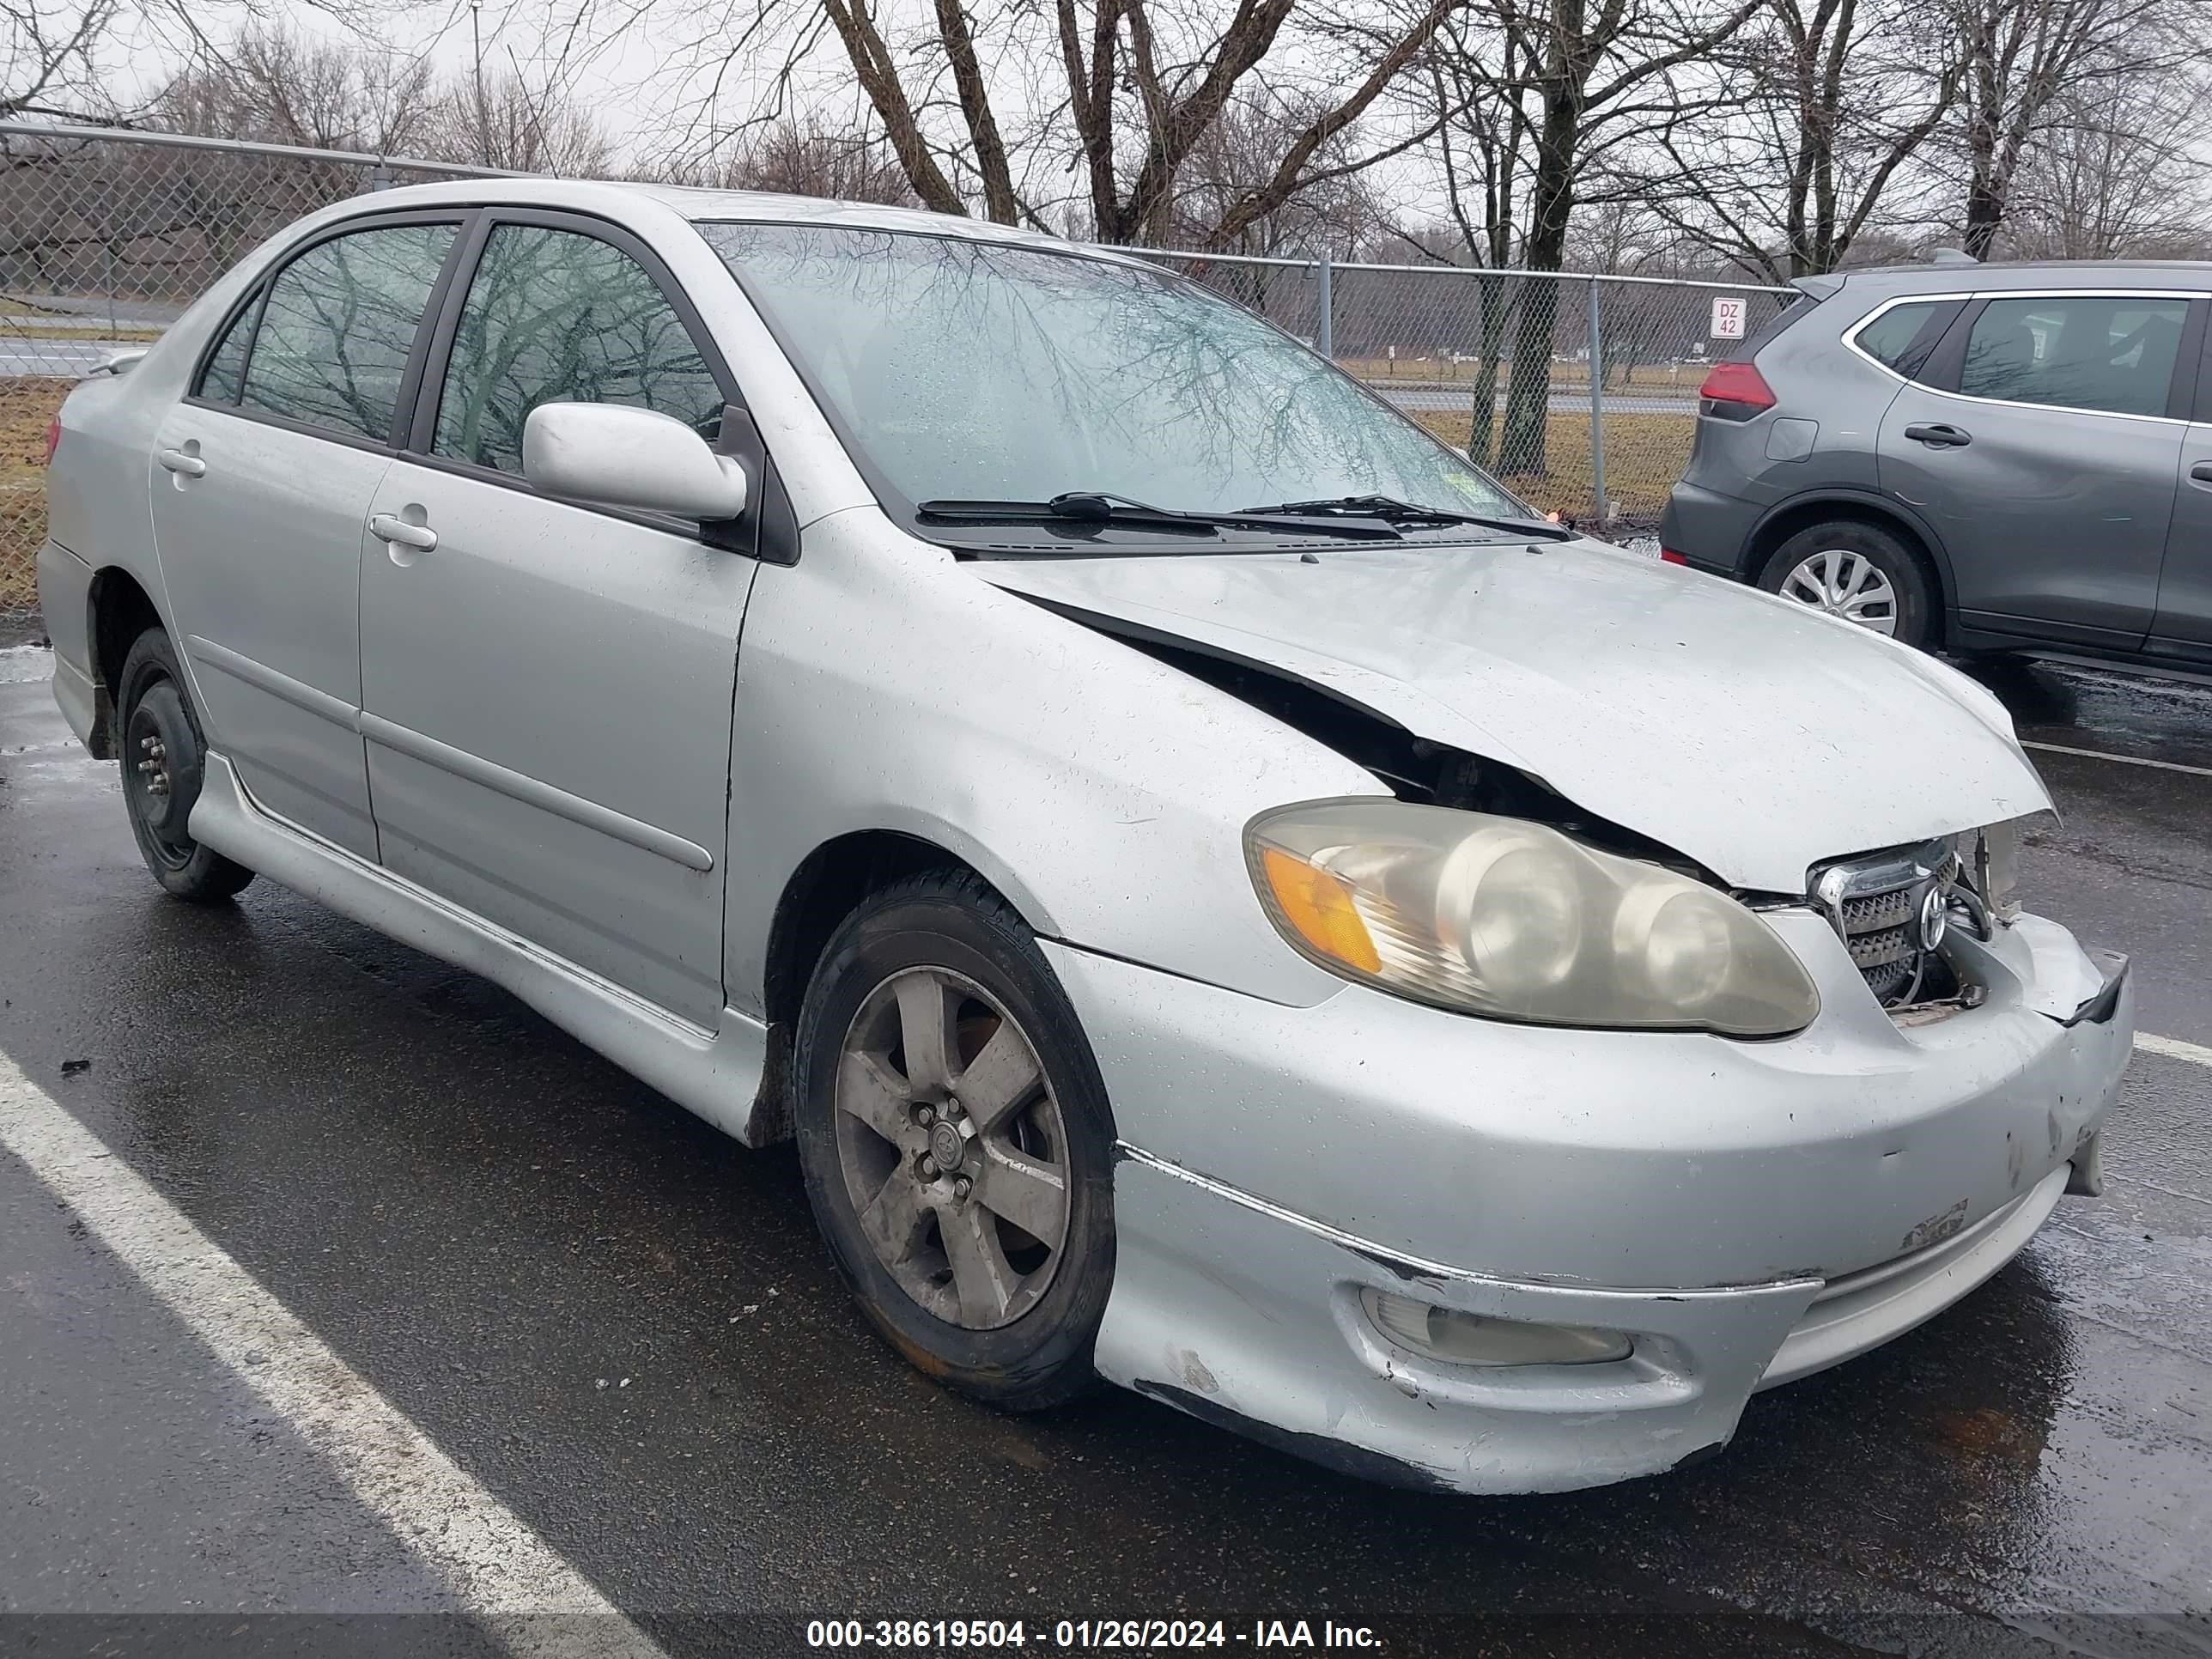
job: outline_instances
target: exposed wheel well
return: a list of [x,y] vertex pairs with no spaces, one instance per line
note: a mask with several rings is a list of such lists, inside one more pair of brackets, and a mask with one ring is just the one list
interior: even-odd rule
[[763,983],[764,1012],[769,1025],[768,1062],[748,1143],[757,1146],[790,1138],[789,1073],[791,1045],[805,993],[824,949],[840,924],[869,896],[900,879],[930,870],[964,871],[984,879],[963,860],[929,841],[887,830],[852,833],[827,842],[807,856],[786,884],[771,922]]
[[161,617],[142,586],[127,571],[111,566],[95,574],[88,591],[89,622],[95,678],[95,719],[90,749],[96,757],[107,758],[112,753],[112,692],[131,647],[147,628],[161,626]]
[[1875,505],[1850,501],[1823,500],[1791,506],[1763,524],[1754,534],[1746,568],[1747,580],[1758,583],[1775,550],[1791,536],[1814,525],[1836,520],[1850,520],[1869,525],[1897,537],[1920,565],[1936,603],[1930,621],[1930,646],[1943,642],[1950,598],[1943,570],[1922,533],[1905,520]]

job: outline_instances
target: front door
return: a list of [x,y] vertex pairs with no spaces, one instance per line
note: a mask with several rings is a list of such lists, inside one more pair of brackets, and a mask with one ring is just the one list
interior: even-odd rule
[[2151,653],[2198,665],[2212,664],[2212,424],[2201,421],[2187,428],[2179,461],[2179,488],[2160,585],[2157,612],[2148,647]]
[[376,488],[392,463],[393,428],[412,345],[458,228],[457,223],[386,223],[322,239],[293,258],[238,308],[186,398],[171,408],[160,428],[150,479],[151,518],[179,651],[188,660],[211,744],[228,756],[246,788],[270,811],[362,857],[375,857],[362,740],[355,726],[360,696],[357,592],[364,526]]
[[1959,610],[1968,626],[2122,648],[2136,647],[2150,629],[2171,518],[2184,423],[2176,417],[2176,371],[2193,303],[2187,296],[2149,294],[1992,296],[1969,310],[1930,368],[1938,386],[1906,385],[1884,413],[1878,440],[1881,485],[1930,520],[1948,553]]
[[738,629],[756,568],[750,559],[703,544],[696,528],[549,500],[521,480],[523,420],[541,402],[599,401],[642,404],[711,433],[732,392],[709,343],[687,329],[648,251],[618,233],[542,214],[489,218],[471,275],[447,299],[448,363],[433,362],[410,447],[377,489],[361,570],[363,726],[378,830],[387,866],[659,1006],[710,1029],[722,1010],[721,926],[733,689]]

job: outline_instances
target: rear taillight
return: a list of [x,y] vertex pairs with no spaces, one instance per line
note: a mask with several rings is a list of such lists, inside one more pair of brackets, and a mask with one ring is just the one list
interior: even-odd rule
[[58,413],[51,419],[46,433],[46,462],[49,466],[52,463],[61,439],[63,428]]
[[1753,363],[1747,362],[1725,362],[1714,365],[1700,387],[1698,396],[1703,399],[1736,404],[1756,410],[1775,407],[1777,398]]
[[1659,558],[1663,562],[1672,564],[1686,566],[1689,562],[1685,555],[1679,551],[1663,547],[1660,550]]

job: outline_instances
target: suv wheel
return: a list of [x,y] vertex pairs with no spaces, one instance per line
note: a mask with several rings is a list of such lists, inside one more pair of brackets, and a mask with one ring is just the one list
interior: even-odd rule
[[1931,635],[1931,595],[1919,560],[1895,534],[1861,520],[1838,520],[1814,525],[1790,537],[1771,556],[1758,581],[1767,591],[1916,647],[1925,646]]
[[1097,1064],[1066,996],[1019,917],[975,876],[942,871],[902,880],[866,901],[833,936],[808,987],[796,1040],[796,1135],[808,1198],[837,1267],[878,1333],[920,1370],[968,1395],[1004,1408],[1025,1411],[1062,1402],[1093,1383],[1092,1346],[1112,1279],[1111,1121]]
[[194,841],[188,830],[191,811],[203,785],[205,744],[172,642],[163,630],[155,627],[143,632],[131,647],[117,680],[113,729],[125,800],[135,839],[149,871],[171,895],[191,902],[214,902],[231,897],[252,881],[253,872]]

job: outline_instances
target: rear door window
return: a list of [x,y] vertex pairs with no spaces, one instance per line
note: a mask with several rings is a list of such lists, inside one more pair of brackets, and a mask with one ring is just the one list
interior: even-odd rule
[[[278,273],[270,288],[245,368],[239,404],[245,410],[274,415],[315,427],[383,441],[390,440],[399,392],[416,335],[458,228],[450,223],[378,227],[332,238],[311,247]],[[210,382],[229,343],[227,339],[210,368]]]
[[1962,394],[2012,402],[2123,414],[2166,415],[2190,303],[2184,298],[2155,296],[2069,295],[1991,299],[1975,318],[1966,343],[1958,388]]
[[432,453],[505,473],[520,475],[523,427],[531,410],[544,402],[571,401],[633,404],[672,416],[712,441],[718,434],[725,398],[719,381],[654,276],[623,251],[593,235],[550,227],[509,223],[492,230],[459,318],[438,408]]

